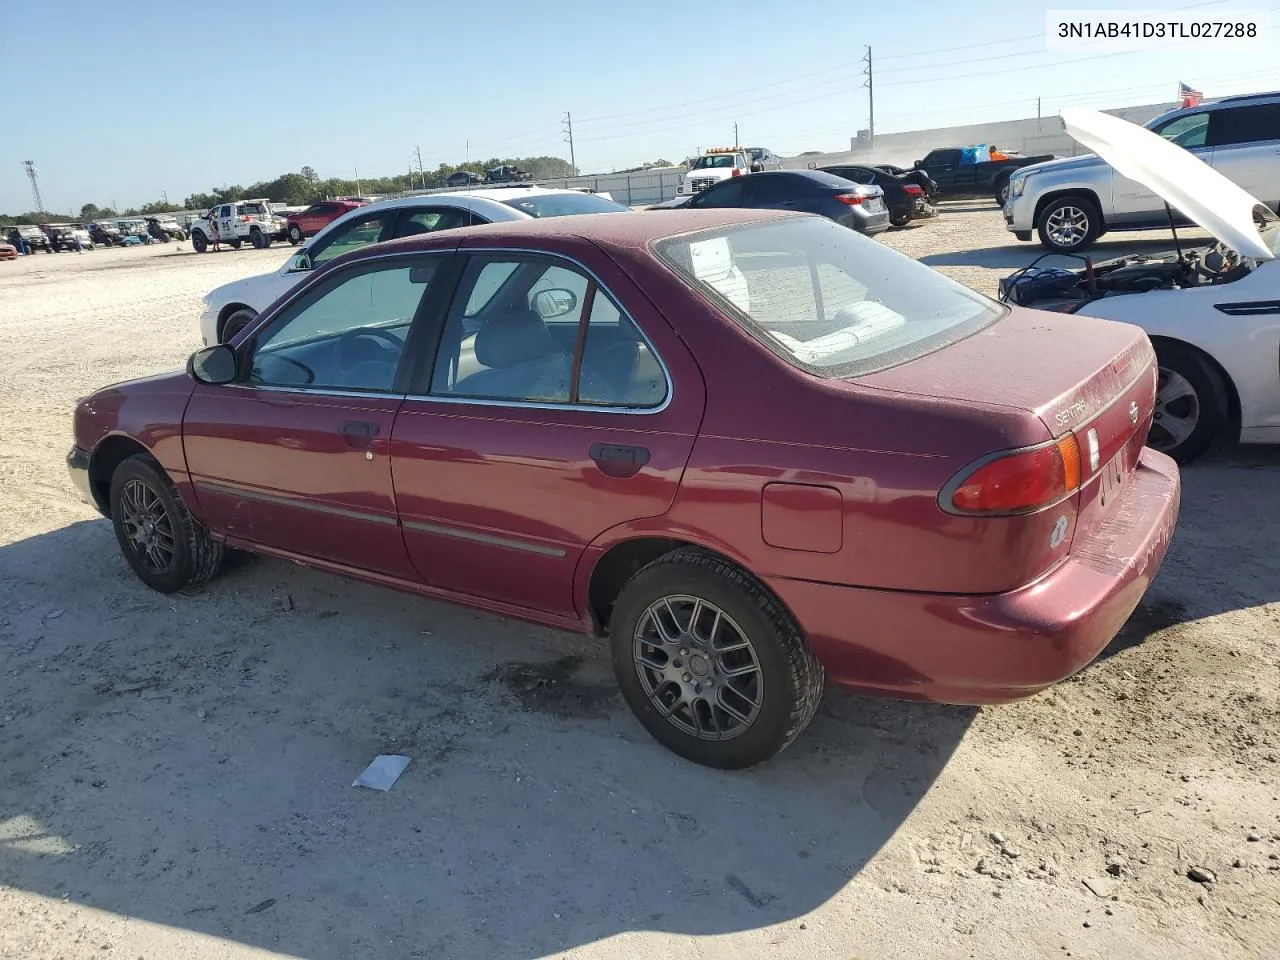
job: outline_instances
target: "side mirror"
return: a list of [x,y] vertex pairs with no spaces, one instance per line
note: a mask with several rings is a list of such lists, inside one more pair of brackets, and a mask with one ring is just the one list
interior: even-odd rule
[[289,272],[297,272],[310,271],[313,265],[307,251],[303,250],[294,256],[290,263]]
[[569,290],[561,288],[541,290],[535,294],[533,302],[534,308],[541,318],[546,320],[564,316],[570,313],[577,307],[578,301],[576,294]]
[[199,350],[190,356],[187,365],[187,374],[198,382],[213,385],[221,385],[233,382],[236,378],[238,371],[237,353],[228,345],[220,344]]

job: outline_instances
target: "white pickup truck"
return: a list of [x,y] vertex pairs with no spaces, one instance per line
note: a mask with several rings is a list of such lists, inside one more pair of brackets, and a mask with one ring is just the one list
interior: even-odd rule
[[263,199],[253,199],[224,203],[212,208],[202,217],[192,222],[190,235],[193,248],[198,253],[204,253],[213,242],[214,230],[212,224],[216,222],[219,241],[237,249],[246,240],[259,249],[269,247],[273,241],[286,239],[287,221],[273,213],[269,200]]

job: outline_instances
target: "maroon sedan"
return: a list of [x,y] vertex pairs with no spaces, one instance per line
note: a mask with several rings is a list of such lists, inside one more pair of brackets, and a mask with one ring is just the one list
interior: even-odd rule
[[812,719],[826,678],[860,693],[960,703],[994,703],[1027,696],[1082,669],[1118,631],[1156,574],[1175,522],[1181,486],[1172,460],[1143,446],[1154,403],[1157,365],[1142,330],[1113,322],[1008,309],[824,218],[745,211],[671,211],[638,217],[587,216],[486,225],[371,246],[337,259],[264,312],[232,342],[196,352],[183,371],[106,388],[79,403],[69,467],[83,494],[112,519],[123,554],[145,584],[168,593],[214,576],[227,547],[244,549],[542,624],[607,636],[621,691],[648,731],[678,754],[708,765],[737,769],[772,757]]
[[13,260],[19,256],[17,248],[6,242],[0,241],[0,261]]
[[294,245],[301,243],[304,238],[311,237],[330,223],[352,210],[364,205],[366,201],[344,200],[318,202],[304,210],[288,216],[286,233],[290,243]]

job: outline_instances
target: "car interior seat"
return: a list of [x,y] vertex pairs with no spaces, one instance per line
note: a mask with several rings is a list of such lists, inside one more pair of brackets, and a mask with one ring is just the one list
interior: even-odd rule
[[476,360],[486,368],[464,378],[457,383],[452,392],[470,396],[512,399],[567,401],[570,395],[569,384],[573,360],[558,344],[543,320],[535,311],[525,308],[493,318],[476,333],[474,347]]

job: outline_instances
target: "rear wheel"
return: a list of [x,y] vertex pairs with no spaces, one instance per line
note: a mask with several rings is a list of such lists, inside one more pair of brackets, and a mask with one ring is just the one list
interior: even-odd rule
[[766,761],[790,744],[810,723],[820,701],[825,676],[792,617],[758,581],[721,559],[695,549],[682,549],[660,558],[639,571],[623,589],[614,608],[609,628],[613,667],[624,698],[649,733],[670,750],[691,761],[722,769],[740,769]]
[[139,454],[124,460],[112,474],[109,504],[112,521],[120,547],[131,567],[142,582],[159,592],[170,593],[209,579],[217,573],[223,557],[223,544],[213,539],[206,528],[192,517],[161,467],[149,455]]
[[898,227],[906,226],[912,218],[911,212],[900,212],[896,213],[890,212],[889,218],[891,225]]
[[1082,197],[1068,196],[1055,199],[1045,206],[1040,215],[1037,226],[1041,243],[1049,250],[1060,253],[1073,253],[1090,245],[1101,234],[1101,217],[1095,204]]
[[227,241],[229,246],[233,249],[238,250],[242,244],[242,240],[238,238]]
[[1179,344],[1159,343],[1155,346],[1159,366],[1154,417],[1147,441],[1149,446],[1170,456],[1181,463],[1187,463],[1202,455],[1220,435],[1227,422],[1229,409],[1228,391],[1224,379],[1212,362],[1197,351]]
[[303,235],[298,225],[294,224],[288,227],[288,239],[291,245],[297,245],[301,243],[303,239]]
[[204,233],[200,230],[192,231],[191,239],[193,248],[195,252],[200,253],[206,252],[208,246],[208,242]]
[[257,312],[249,308],[242,308],[232,313],[224,322],[220,339],[220,343],[228,343],[242,330],[257,317]]

